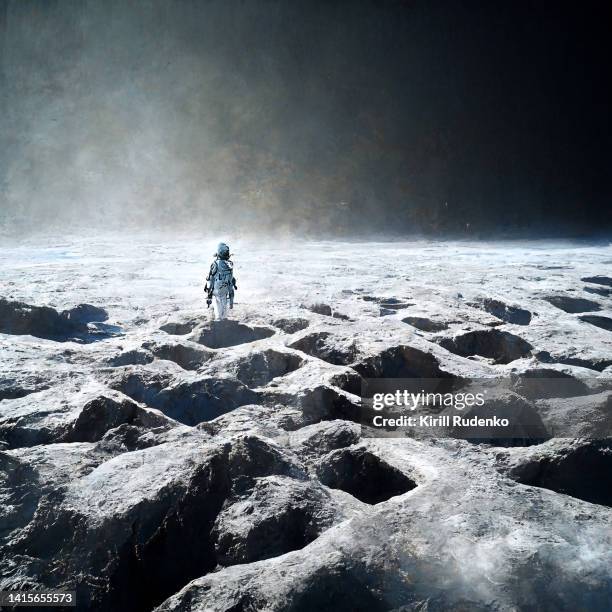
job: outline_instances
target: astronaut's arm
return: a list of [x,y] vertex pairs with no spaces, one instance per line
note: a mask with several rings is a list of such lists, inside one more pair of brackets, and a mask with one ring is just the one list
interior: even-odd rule
[[206,282],[207,282],[211,281],[214,277],[216,273],[217,269],[216,263],[214,262],[213,262],[210,267],[208,274],[206,277]]
[[214,261],[210,266],[209,272],[205,279],[204,292],[208,294],[212,292],[214,276],[216,272],[216,265]]

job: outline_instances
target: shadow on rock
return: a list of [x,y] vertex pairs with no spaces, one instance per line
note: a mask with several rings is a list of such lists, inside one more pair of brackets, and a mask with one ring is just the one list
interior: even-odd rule
[[218,321],[210,321],[195,329],[190,339],[209,348],[216,349],[229,347],[252,342],[266,338],[275,334],[275,330],[271,328],[262,326],[252,326],[240,323],[230,319]]
[[[87,304],[82,304],[72,309],[59,312],[53,308],[45,306],[35,306],[20,302],[0,299],[0,333],[15,335],[30,335],[41,338],[61,342],[71,341],[85,343],[103,339],[116,335],[121,331],[120,327],[103,324],[108,317],[106,310]],[[87,324],[94,324],[93,328]]]

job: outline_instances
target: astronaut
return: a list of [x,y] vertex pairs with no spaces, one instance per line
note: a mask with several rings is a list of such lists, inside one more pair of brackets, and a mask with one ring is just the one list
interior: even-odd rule
[[234,292],[237,288],[236,280],[233,274],[233,263],[230,259],[230,248],[224,243],[219,243],[215,256],[215,259],[211,265],[206,281],[204,290],[207,294],[207,306],[213,303],[215,319],[221,320],[226,318],[228,306],[233,309]]

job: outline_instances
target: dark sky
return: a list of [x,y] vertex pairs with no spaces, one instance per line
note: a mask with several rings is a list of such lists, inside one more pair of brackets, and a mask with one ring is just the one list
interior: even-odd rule
[[184,227],[220,231],[224,228],[289,230],[306,235],[390,232],[484,236],[496,234],[583,235],[612,229],[610,212],[612,144],[610,81],[612,7],[608,2],[437,1],[165,0],[0,0],[0,221],[23,230],[49,224],[107,227]]

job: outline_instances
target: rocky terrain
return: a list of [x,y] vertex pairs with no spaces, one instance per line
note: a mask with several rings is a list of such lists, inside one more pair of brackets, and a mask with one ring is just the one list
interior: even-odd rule
[[[231,320],[215,324],[203,303],[202,282],[212,249],[195,240],[101,238],[39,241],[0,248],[0,589],[75,589],[78,609],[109,611],[421,611],[608,610],[612,599],[612,439],[611,246],[561,243],[318,243],[266,245],[232,241],[239,288]],[[379,436],[364,424],[360,395],[362,378],[488,379],[509,381],[495,401],[537,435],[495,440]]]

